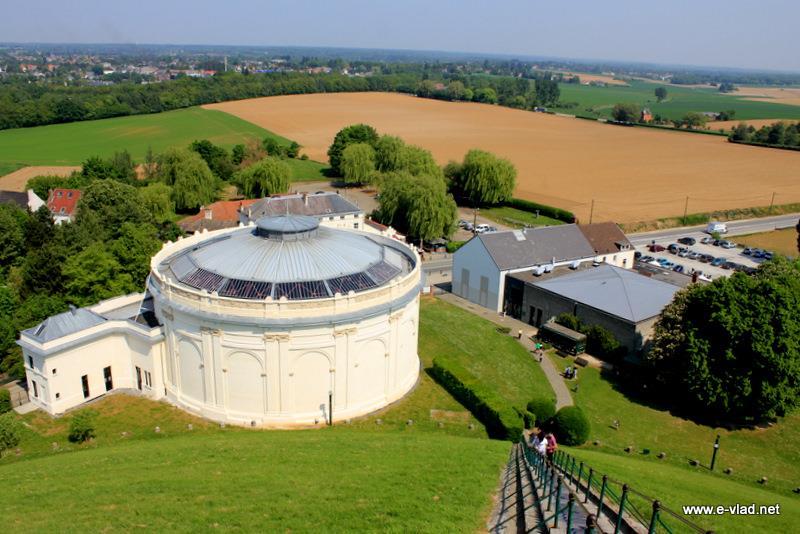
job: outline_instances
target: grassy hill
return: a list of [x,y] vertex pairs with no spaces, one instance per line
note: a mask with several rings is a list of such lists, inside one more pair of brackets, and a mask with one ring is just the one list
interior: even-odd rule
[[[560,84],[560,101],[565,102],[577,102],[579,106],[572,108],[553,108],[567,113],[610,118],[612,108],[616,103],[627,102],[649,107],[654,114],[659,114],[670,119],[678,119],[690,112],[716,112],[732,109],[736,112],[735,119],[800,119],[800,106],[766,102],[750,101],[733,93],[729,94],[721,93],[714,88],[703,88],[667,86],[668,98],[659,104],[656,100],[654,91],[658,84],[640,81],[631,81],[629,86],[612,85],[601,87],[572,84]],[[713,122],[708,125],[713,128]]]
[[[275,138],[281,144],[289,144],[289,140],[227,113],[197,107],[161,113],[0,131],[0,169],[11,170],[22,165],[77,165],[92,155],[107,157],[117,151],[128,150],[136,161],[142,161],[149,146],[157,153],[171,146],[187,146],[194,140],[205,139],[228,148],[251,139]],[[313,161],[287,160],[295,174],[295,180],[324,180],[321,170],[326,166]]]
[[214,529],[257,531],[474,531],[481,527],[491,505],[489,496],[498,483],[500,471],[508,456],[508,443],[428,434],[378,434],[341,428],[319,430],[266,432],[229,429],[201,436],[166,437],[39,458],[0,467],[0,475],[6,488],[2,506],[5,525],[36,531],[127,531],[138,528],[187,532]]
[[[795,531],[800,528],[800,499],[792,491],[800,480],[800,414],[794,414],[769,427],[732,430],[705,426],[675,415],[665,408],[644,404],[636,390],[638,385],[625,382],[593,368],[585,368],[579,372],[578,390],[572,393],[576,403],[585,411],[592,425],[590,443],[568,451],[594,468],[647,494],[659,499],[672,510],[679,511],[682,505],[701,504],[782,504],[786,512],[768,524],[763,517],[741,517],[723,516],[692,519],[719,532],[737,532],[736,526],[742,524],[764,531]],[[721,444],[714,473],[709,468],[714,439],[719,433]],[[572,363],[571,359],[551,356],[561,369]],[[769,524],[796,527],[784,530],[764,528]],[[764,487],[757,482],[763,475],[769,478],[768,484]],[[697,459],[701,465],[696,467],[689,466],[689,459]],[[666,459],[657,459],[659,452],[666,452]],[[632,446],[635,452],[625,453],[624,448]],[[724,468],[732,468],[732,475],[724,474]],[[619,420],[618,430],[612,423]]]

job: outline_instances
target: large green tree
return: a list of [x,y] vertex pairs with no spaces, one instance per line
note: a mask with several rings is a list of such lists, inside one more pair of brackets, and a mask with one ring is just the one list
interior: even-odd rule
[[641,115],[641,109],[637,104],[631,103],[617,103],[612,110],[612,117],[616,122],[631,123],[639,122]]
[[356,143],[366,143],[374,147],[377,143],[378,139],[378,133],[373,127],[365,124],[354,124],[346,127],[340,130],[336,135],[327,153],[332,172],[337,176],[342,176],[342,171],[340,165],[343,151],[348,145]]
[[345,183],[354,185],[371,183],[375,180],[375,150],[370,144],[364,143],[354,143],[347,146],[342,153],[340,164],[341,173]]
[[404,152],[405,144],[403,140],[398,137],[389,135],[382,135],[376,143],[375,148],[375,167],[380,172],[394,172],[402,169],[404,165]]
[[126,273],[116,258],[103,243],[94,243],[79,253],[69,257],[64,264],[62,271],[65,281],[66,294],[69,301],[80,306],[86,306],[111,297],[139,290],[140,286],[134,282],[130,274]]
[[219,182],[203,159],[198,153],[185,149],[178,149],[174,148],[166,151],[159,157],[157,177],[160,181],[172,187],[173,202],[178,210],[194,210],[215,200],[219,186]]
[[653,370],[653,377],[666,397],[681,404],[701,419],[740,422],[753,422],[789,414],[800,402],[800,263],[779,258],[764,266],[753,276],[736,273],[728,278],[721,278],[708,285],[693,285],[679,293],[671,304],[666,307],[655,329],[652,350],[645,356]]
[[207,139],[195,141],[190,145],[190,149],[200,155],[207,164],[210,170],[220,179],[225,181],[229,181],[235,171],[235,167],[227,150],[220,146],[215,145]]
[[517,172],[513,164],[506,159],[498,157],[488,152],[473,149],[466,154],[455,180],[454,188],[457,192],[474,205],[496,204],[512,197],[515,185]]
[[138,189],[139,196],[143,209],[150,214],[155,222],[162,223],[170,219],[174,212],[174,204],[172,200],[172,189],[167,185],[161,182],[154,182],[142,188]]
[[139,195],[139,191],[134,187],[114,180],[96,180],[89,184],[85,189],[79,202],[76,222],[80,225],[88,224],[92,220],[98,222],[108,238],[115,238],[118,234],[121,227],[125,222],[140,224],[152,222],[152,218],[143,205]]
[[137,225],[130,223],[124,223],[121,228],[119,237],[111,243],[109,249],[120,264],[121,271],[129,275],[135,284],[143,284],[150,270],[150,259],[161,247],[161,242],[158,237],[158,233],[155,227],[149,224]]
[[20,260],[24,253],[25,249],[25,227],[27,219],[26,213],[16,206],[8,204],[0,204],[0,274],[2,274],[6,269]]
[[656,88],[654,92],[658,102],[661,102],[666,99],[667,95],[667,89],[661,86]]
[[391,225],[414,238],[428,240],[441,237],[449,237],[454,232],[457,215],[457,207],[453,198],[448,194],[444,179],[439,176],[423,175],[415,176],[406,171],[391,173],[385,178],[379,201],[378,218],[385,224]]
[[292,172],[288,165],[278,158],[268,156],[237,173],[234,180],[242,190],[243,194],[248,198],[258,198],[280,193],[284,193],[288,190]]

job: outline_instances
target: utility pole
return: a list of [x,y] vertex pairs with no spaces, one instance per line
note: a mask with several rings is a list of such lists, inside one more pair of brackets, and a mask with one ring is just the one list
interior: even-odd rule
[[688,207],[689,197],[687,194],[685,201],[684,213],[683,218],[683,224],[686,224],[686,220],[688,213]]
[[473,232],[474,230],[474,229],[477,224],[477,212],[480,210],[477,207],[473,209]]
[[714,469],[715,464],[717,455],[719,448],[720,435],[717,435],[716,438],[715,442],[713,446],[713,450],[710,468],[711,471],[715,470]]
[[773,209],[776,192],[773,192],[772,195],[769,210],[770,213],[772,213]]
[[591,224],[593,219],[593,215],[594,207],[595,200],[593,198],[591,201],[590,215],[589,218],[589,224]]

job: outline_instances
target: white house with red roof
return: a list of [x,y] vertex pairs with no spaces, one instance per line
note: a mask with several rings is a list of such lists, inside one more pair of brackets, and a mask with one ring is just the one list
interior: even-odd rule
[[64,222],[73,222],[77,209],[78,202],[81,196],[81,191],[77,189],[56,188],[50,191],[47,202],[47,205],[53,215],[53,218],[56,224],[60,224]]

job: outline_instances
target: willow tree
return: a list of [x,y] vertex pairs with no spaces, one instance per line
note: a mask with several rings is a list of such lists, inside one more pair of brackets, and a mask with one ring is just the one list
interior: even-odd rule
[[366,143],[374,147],[378,140],[378,132],[372,127],[365,124],[356,124],[345,127],[337,133],[328,151],[329,162],[331,166],[332,172],[336,175],[341,176],[341,158],[344,150],[348,145],[356,143]]
[[403,140],[396,136],[384,135],[380,137],[375,146],[375,163],[376,169],[380,172],[392,172],[401,170],[403,167],[403,160],[405,144]]
[[203,159],[198,153],[185,149],[169,149],[159,157],[157,177],[160,181],[172,187],[172,197],[177,210],[187,210],[196,209],[215,200],[219,186],[219,182]]
[[341,172],[345,183],[357,185],[369,183],[374,181],[376,172],[375,161],[376,156],[375,149],[370,145],[366,143],[355,143],[347,146],[342,153],[340,165]]
[[457,215],[457,207],[455,201],[447,192],[446,182],[439,176],[425,175],[415,176],[406,171],[390,173],[384,177],[380,198],[379,218],[382,222],[393,226],[413,237],[428,240],[441,237],[449,237],[454,232]]
[[290,167],[282,160],[272,157],[267,157],[236,173],[235,182],[241,187],[242,191],[247,198],[258,198],[288,191],[290,181],[292,174]]
[[511,197],[515,186],[517,171],[513,164],[506,159],[498,157],[488,152],[473,149],[468,152],[465,157],[453,184],[455,190],[474,205],[497,204]]

